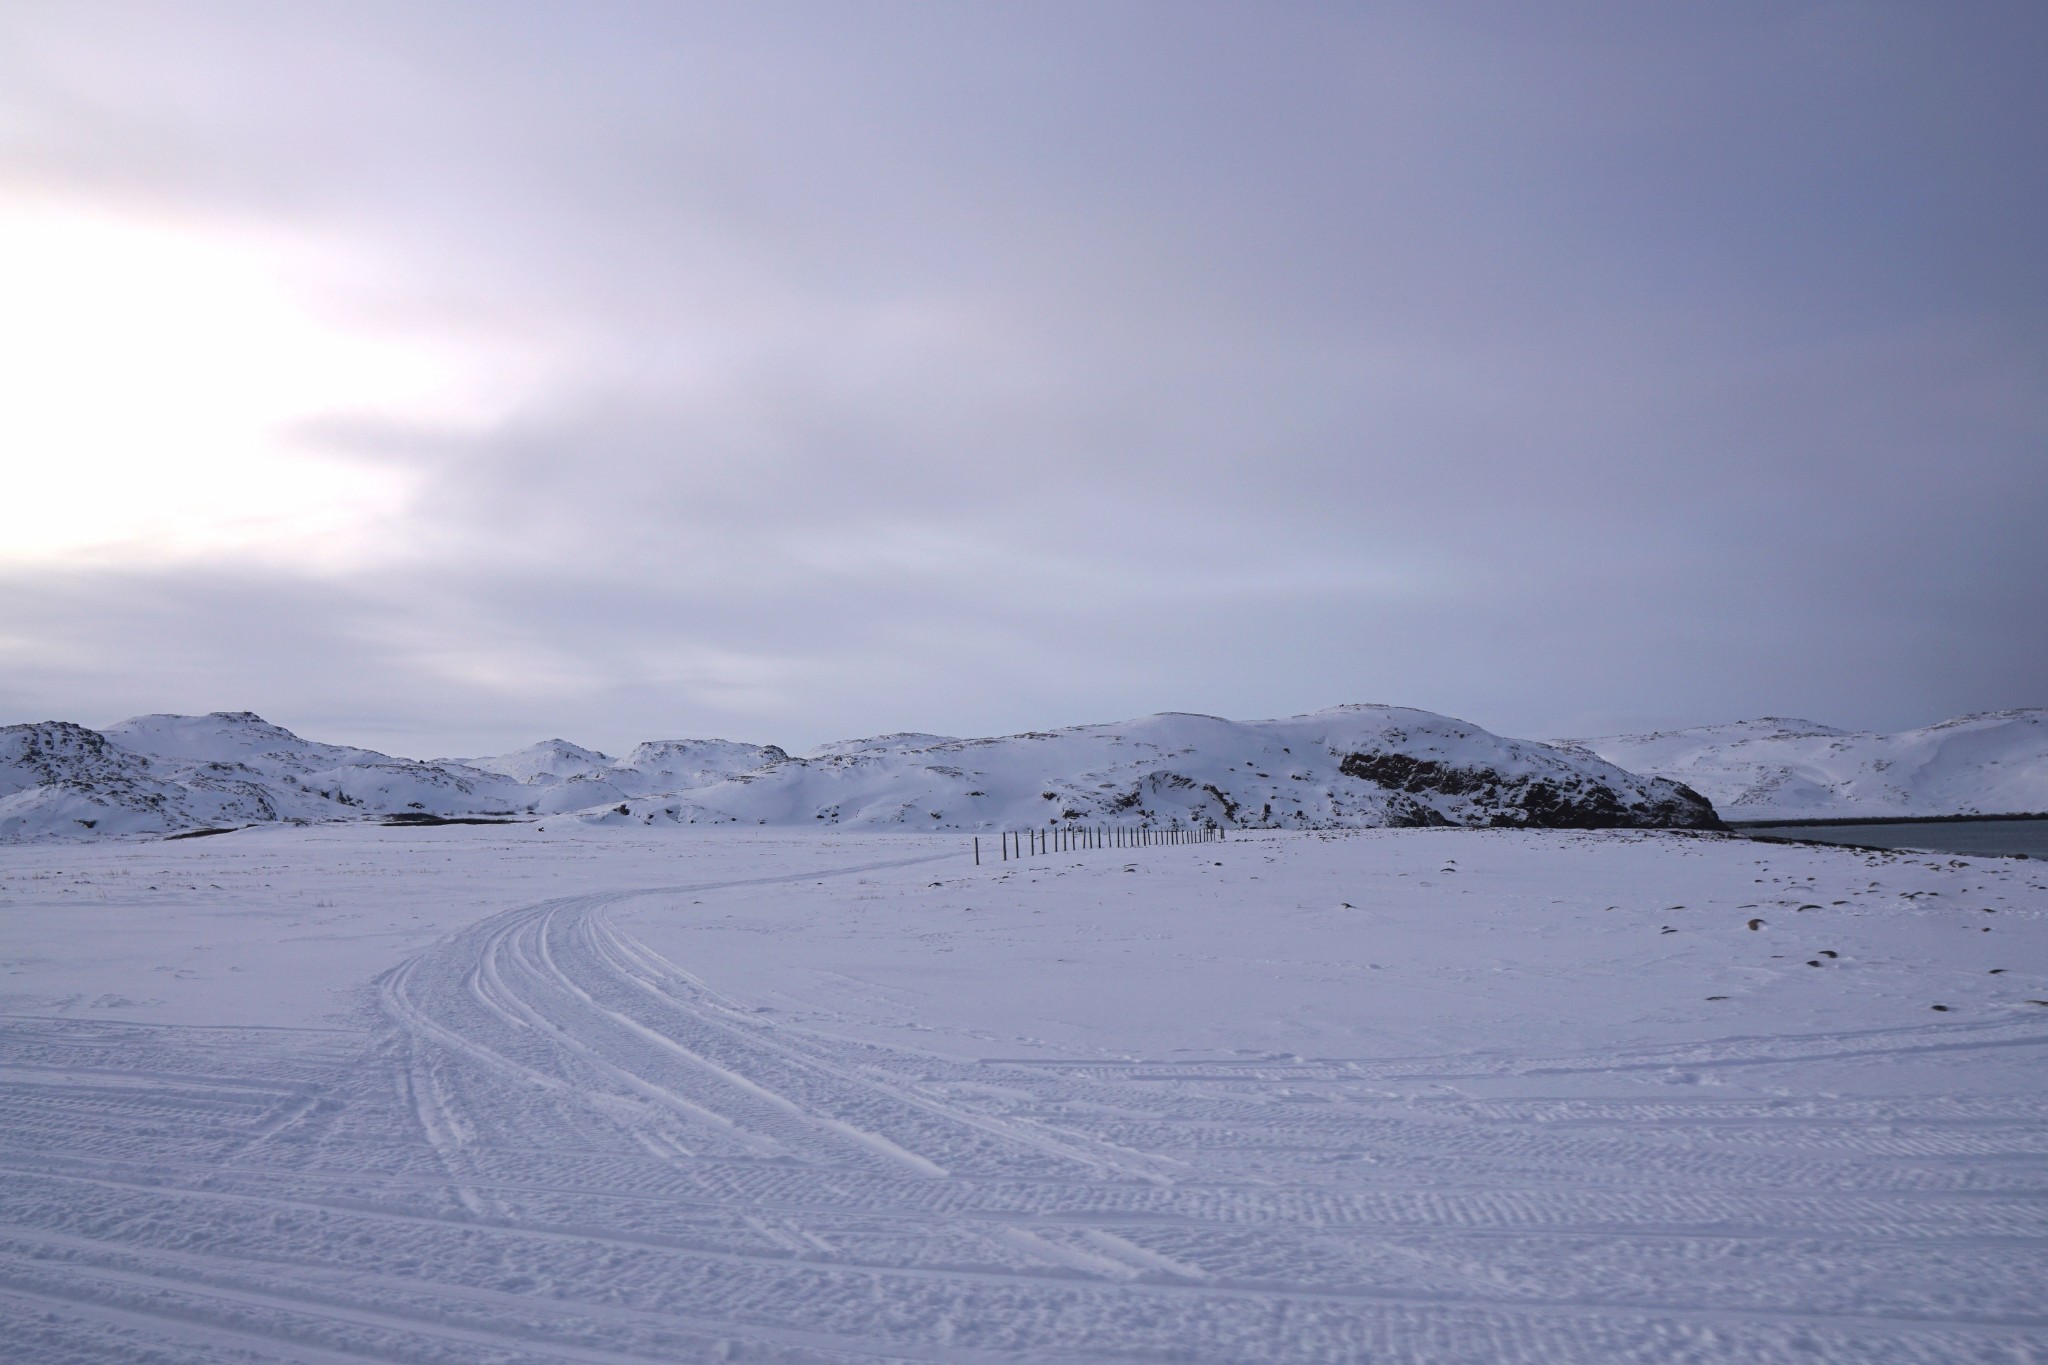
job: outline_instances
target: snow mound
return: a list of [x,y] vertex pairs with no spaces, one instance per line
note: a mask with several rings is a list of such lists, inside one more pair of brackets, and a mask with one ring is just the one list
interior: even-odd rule
[[2048,812],[2048,708],[2023,708],[1980,713],[1893,734],[1845,731],[1800,720],[1770,718],[1644,734],[1571,741],[1568,745],[1630,769],[1683,782],[1707,796],[1727,817],[1740,819],[1893,817]]

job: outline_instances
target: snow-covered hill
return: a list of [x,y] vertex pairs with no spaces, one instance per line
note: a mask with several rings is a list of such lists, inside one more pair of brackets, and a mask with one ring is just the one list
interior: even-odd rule
[[0,837],[153,831],[203,825],[216,820],[260,820],[276,818],[257,801],[237,799],[239,794],[191,789],[159,772],[148,758],[109,742],[102,734],[65,721],[0,727]]
[[509,775],[538,790],[525,793],[522,807],[536,814],[553,814],[704,787],[790,760],[782,748],[719,740],[673,740],[642,742],[623,758],[615,759],[557,738],[497,757],[454,760],[482,770]]
[[535,785],[547,785],[602,770],[614,762],[609,756],[555,737],[500,756],[433,760],[437,764],[469,767],[512,777],[519,782]]
[[1667,777],[1700,791],[1729,819],[1892,817],[2048,811],[2048,709],[2030,708],[1980,713],[1894,734],[1845,731],[1807,721],[1772,717],[1723,725],[1564,742],[1633,771]]
[[1172,823],[1295,828],[1439,824],[1569,826],[1714,824],[1709,805],[1676,784],[1645,780],[1593,757],[1497,736],[1461,721],[1404,707],[1346,706],[1283,720],[1238,723],[1210,716],[1168,713],[1126,722],[982,739],[898,735],[826,745],[803,758],[779,762],[677,795],[654,808],[617,813],[620,819],[730,820],[746,823],[985,829],[1054,823]]
[[1504,738],[1439,714],[1381,706],[1347,706],[1283,720],[1244,723],[1185,713],[980,740],[905,733],[829,744],[800,759],[778,748],[718,740],[655,741],[618,759],[556,739],[493,758],[425,762],[306,740],[249,712],[137,717],[98,733],[61,722],[0,728],[0,835],[14,838],[113,832],[168,832],[204,825],[403,814],[574,814],[594,822],[982,830],[1066,822],[1312,828],[1446,824],[1549,827],[1704,827],[1717,823],[1711,806],[1679,784],[1637,776],[1588,753]]
[[268,794],[277,818],[319,819],[405,811],[441,815],[515,811],[523,802],[525,786],[503,775],[448,762],[434,763],[395,757],[370,750],[308,741],[247,711],[199,716],[149,715],[120,722],[103,732],[114,745],[148,757],[185,786],[202,789],[254,787]]
[[405,811],[449,815],[523,809],[528,789],[508,777],[451,764],[420,763],[367,750],[308,741],[249,712],[188,716],[153,715],[134,718],[98,732],[61,722],[0,727],[0,838],[92,833],[170,832],[198,827],[291,820],[323,820]]

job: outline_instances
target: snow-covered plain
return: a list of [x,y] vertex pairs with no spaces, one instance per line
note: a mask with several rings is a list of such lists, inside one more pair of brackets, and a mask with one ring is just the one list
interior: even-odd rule
[[1559,742],[1628,769],[1683,783],[1710,799],[1725,819],[1884,818],[2048,812],[2048,708],[2022,708],[1975,714],[1892,734],[1843,730],[1809,721],[1777,717],[1643,734]]
[[11,1358],[58,1361],[1199,1360],[1934,1362],[2048,1360],[2048,867],[2024,860],[1885,855],[1672,832],[1407,829],[1237,833],[1219,843],[972,864],[963,836],[603,827],[552,821],[504,827],[269,826],[202,840],[16,844],[0,863],[0,1339]]

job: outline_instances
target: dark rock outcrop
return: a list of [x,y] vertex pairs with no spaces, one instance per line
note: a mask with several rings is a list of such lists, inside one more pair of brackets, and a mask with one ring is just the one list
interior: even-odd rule
[[[1356,752],[1345,756],[1339,766],[1340,773],[1408,796],[1436,795],[1460,798],[1477,808],[1492,826],[1564,829],[1639,828],[1725,829],[1710,803],[1688,787],[1664,779],[1637,778],[1619,785],[1578,773],[1562,772],[1550,776],[1509,775],[1487,767],[1460,766],[1398,752]],[[1401,808],[1393,823],[1451,823],[1431,806],[1417,801]]]

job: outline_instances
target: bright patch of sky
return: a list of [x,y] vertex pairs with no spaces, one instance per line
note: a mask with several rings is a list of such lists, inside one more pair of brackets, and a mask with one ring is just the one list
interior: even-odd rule
[[300,563],[372,555],[379,529],[402,511],[410,480],[403,469],[333,459],[299,432],[309,421],[350,415],[472,425],[481,414],[468,359],[454,344],[376,330],[325,311],[292,256],[297,245],[217,225],[151,221],[77,206],[16,201],[0,207],[0,364],[9,394],[0,411],[0,448],[10,452],[10,492],[35,514],[12,520],[0,552],[12,561],[145,563],[179,557],[289,558]]

